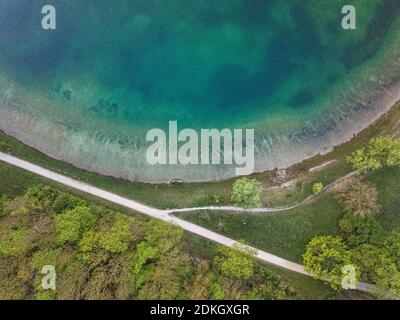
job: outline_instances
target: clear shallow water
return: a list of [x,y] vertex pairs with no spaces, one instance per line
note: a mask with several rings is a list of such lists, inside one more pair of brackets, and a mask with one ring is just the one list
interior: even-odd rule
[[354,131],[362,129],[384,108],[383,93],[392,93],[399,73],[393,64],[399,51],[395,41],[400,4],[397,0],[377,1],[351,1],[358,10],[358,30],[345,32],[341,27],[341,9],[348,1],[270,1],[248,0],[223,2],[203,0],[189,1],[168,0],[68,1],[56,0],[51,3],[57,8],[57,31],[43,31],[40,26],[41,7],[48,2],[33,0],[2,0],[0,4],[0,60],[1,82],[0,127],[49,154],[89,169],[126,178],[150,181],[165,181],[175,177],[191,180],[217,179],[232,176],[232,167],[152,167],[145,163],[145,132],[154,127],[166,128],[169,120],[177,120],[180,128],[226,128],[250,127],[256,129],[256,169],[261,170],[291,164],[315,153],[323,151],[350,136],[349,124]]

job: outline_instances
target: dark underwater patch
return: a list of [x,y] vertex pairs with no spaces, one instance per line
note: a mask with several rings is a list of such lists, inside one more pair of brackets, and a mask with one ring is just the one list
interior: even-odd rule
[[290,106],[295,109],[298,109],[305,106],[309,104],[314,100],[314,96],[313,95],[310,91],[306,90],[302,90],[293,96],[289,103]]

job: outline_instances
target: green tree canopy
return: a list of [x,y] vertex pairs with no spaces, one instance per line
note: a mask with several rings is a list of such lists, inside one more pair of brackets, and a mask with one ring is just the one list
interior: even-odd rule
[[16,229],[16,230],[10,227],[0,231],[2,231],[0,235],[0,255],[9,256],[23,256],[27,254],[31,250],[33,246],[29,239],[29,231],[27,228],[23,227]]
[[[286,286],[274,275],[265,277],[264,266],[258,263],[245,252],[227,251],[225,255],[217,251],[215,246],[209,246],[204,256],[202,251],[197,251],[197,246],[204,244],[198,239],[186,238],[182,228],[152,219],[144,219],[141,215],[127,216],[82,200],[48,187],[40,186],[36,188],[31,188],[27,194],[7,200],[4,206],[4,214],[0,216],[0,299],[203,299],[216,298],[236,299],[249,297],[247,292],[253,292],[252,298],[273,299],[282,293],[287,294]],[[41,270],[44,265],[54,265],[57,273],[57,290],[44,291],[41,286]],[[221,270],[218,266],[210,267],[217,254],[221,262]]]
[[391,231],[385,238],[383,244],[383,249],[386,255],[393,259],[393,260],[396,264],[399,270],[400,270],[400,231]]
[[312,187],[312,191],[314,194],[318,194],[321,193],[324,187],[322,183],[321,182],[317,182],[313,184]]
[[53,203],[52,207],[54,211],[58,214],[75,208],[78,206],[83,206],[87,205],[86,202],[79,198],[67,193],[60,193],[56,198]]
[[260,207],[262,203],[261,202],[261,196],[262,188],[261,183],[254,179],[250,179],[245,177],[238,179],[234,182],[231,196],[231,200],[235,205],[247,208],[253,208]]
[[317,278],[326,281],[328,281],[332,288],[336,289],[340,289],[343,274],[342,273],[342,268],[347,265],[351,265],[350,258],[350,253],[340,237],[326,236],[316,236],[307,245],[305,254],[303,256],[304,266],[307,271]]
[[384,234],[383,229],[377,220],[372,217],[363,217],[356,215],[352,213],[346,213],[343,217],[339,222],[340,231],[345,240],[346,244],[350,247],[355,247],[365,243],[369,243],[376,244],[380,243]]
[[173,225],[157,220],[152,220],[147,224],[146,231],[145,240],[152,246],[159,249],[160,252],[166,253],[177,247],[181,245],[184,235],[184,230]]
[[214,300],[224,300],[225,298],[225,294],[221,286],[218,282],[214,282],[211,286],[211,299]]
[[254,257],[254,252],[240,244],[236,244],[233,248],[229,248],[221,246],[218,248],[219,255],[214,259],[214,263],[217,267],[221,273],[223,275],[229,278],[247,280],[252,277],[254,273],[255,261]]
[[133,238],[130,233],[129,227],[130,227],[128,222],[126,219],[118,218],[116,222],[113,225],[110,230],[106,231],[100,232],[99,237],[99,244],[101,248],[112,253],[122,253],[128,251],[129,245]]
[[93,226],[97,221],[97,217],[92,212],[89,207],[83,206],[79,206],[74,209],[65,212],[56,216],[55,218],[55,222],[57,233],[57,240],[60,244],[68,242],[74,243],[78,241],[82,237],[83,233]]
[[371,139],[364,147],[355,151],[352,155],[347,158],[348,163],[357,170],[366,171],[379,169],[383,167],[391,167],[400,165],[400,138],[393,139],[389,136],[383,136]]
[[371,244],[364,244],[351,251],[352,259],[359,267],[364,279],[377,285],[379,294],[390,296],[400,296],[400,273],[394,261],[387,255],[385,251]]

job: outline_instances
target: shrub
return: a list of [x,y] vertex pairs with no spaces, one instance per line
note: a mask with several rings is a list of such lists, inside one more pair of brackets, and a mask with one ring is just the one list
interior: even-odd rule
[[52,188],[48,186],[40,184],[40,185],[32,187],[28,189],[26,194],[28,198],[34,199],[39,208],[43,209],[47,211],[51,208],[53,203],[57,197],[58,196],[58,192]]
[[383,249],[385,252],[385,254],[393,259],[400,271],[400,231],[393,231],[387,235],[384,240],[383,245]]

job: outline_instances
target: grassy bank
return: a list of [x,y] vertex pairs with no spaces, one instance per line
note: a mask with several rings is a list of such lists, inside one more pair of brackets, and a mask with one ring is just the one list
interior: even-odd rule
[[[298,208],[284,212],[253,214],[245,214],[232,212],[204,211],[200,212],[180,213],[175,215],[223,234],[235,239],[244,239],[248,244],[296,262],[301,263],[306,244],[314,237],[320,235],[333,235],[338,234],[338,223],[343,214],[343,210],[335,198],[333,193],[328,193],[323,195],[316,201]],[[378,192],[379,202],[382,207],[382,212],[378,219],[387,231],[400,230],[400,199],[398,195],[400,188],[400,168],[386,168],[367,175],[366,179],[375,186]]]
[[297,262],[302,263],[302,256],[305,246],[313,236],[321,234],[330,235],[337,233],[338,227],[338,221],[341,215],[338,205],[331,194],[325,194],[319,201],[285,212],[250,214],[217,211],[181,213],[175,215],[182,218],[223,234],[235,239],[243,239],[247,243],[287,259]]

